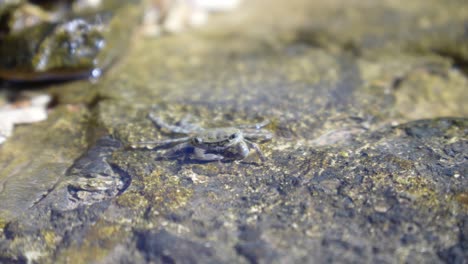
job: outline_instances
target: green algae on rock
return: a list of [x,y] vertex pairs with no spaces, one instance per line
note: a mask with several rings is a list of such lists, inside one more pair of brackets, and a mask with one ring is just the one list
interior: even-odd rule
[[[130,1],[106,0],[97,7],[78,10],[73,5],[69,6],[58,3],[57,10],[49,11],[43,10],[39,7],[27,2],[10,7],[10,12],[27,7],[45,13],[37,19],[30,18],[29,21],[37,21],[33,24],[25,24],[12,28],[19,22],[15,21],[8,22],[8,19],[20,19],[7,12],[3,13],[2,26],[3,30],[0,35],[1,46],[0,51],[0,78],[21,81],[55,79],[61,80],[87,76],[98,77],[103,69],[107,67],[116,59],[118,55],[123,53],[130,38],[132,30],[138,20],[139,14],[139,0]],[[122,16],[125,16],[125,24],[120,21]],[[25,14],[25,16],[33,16],[33,14]]]

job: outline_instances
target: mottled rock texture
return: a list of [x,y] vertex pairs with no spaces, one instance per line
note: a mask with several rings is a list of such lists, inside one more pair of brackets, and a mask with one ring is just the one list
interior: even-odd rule
[[[468,14],[463,1],[343,1],[274,1],[248,1],[236,12],[215,18],[210,25],[198,31],[148,40],[136,34],[127,54],[95,84],[83,81],[41,88],[56,97],[56,105],[46,122],[19,127],[14,136],[0,148],[0,263],[180,263],[355,263],[465,263],[468,256],[468,126],[467,89],[468,35],[466,29]],[[149,112],[170,121],[177,121],[190,114],[203,128],[250,124],[266,119],[272,120],[267,128],[275,134],[274,140],[259,145],[268,160],[262,163],[254,154],[240,162],[199,162],[165,158],[162,152],[128,148],[131,144],[141,141],[178,137],[154,126],[147,117]]]

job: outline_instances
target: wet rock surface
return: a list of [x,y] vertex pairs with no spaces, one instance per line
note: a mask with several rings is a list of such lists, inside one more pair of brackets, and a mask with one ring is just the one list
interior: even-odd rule
[[[23,81],[63,80],[92,77],[97,78],[118,56],[124,53],[128,38],[124,37],[131,34],[139,15],[139,1],[123,1],[113,0],[97,1],[80,0],[76,1],[5,1],[0,2],[0,53],[0,78],[8,80]],[[126,22],[122,24],[119,20],[121,16],[126,16]]]
[[[242,263],[365,262],[464,263],[467,257],[468,180],[468,110],[466,106],[466,34],[464,30],[468,14],[460,6],[463,1],[416,1],[403,5],[397,1],[331,1],[327,4],[296,0],[292,1],[251,1],[236,13],[220,17],[210,26],[200,31],[155,39],[136,38],[126,58],[94,85],[84,81],[41,88],[55,96],[57,105],[46,122],[21,127],[0,149],[0,227],[0,262],[22,263],[30,261],[40,263]],[[200,127],[242,126],[268,119],[272,122],[265,128],[275,134],[273,140],[259,145],[267,159],[263,162],[255,155],[233,162],[202,162],[165,158],[163,152],[129,148],[133,143],[179,137],[153,125],[147,117],[149,112],[171,122],[190,115]],[[265,4],[272,11],[265,17]],[[272,16],[292,19],[269,20]]]

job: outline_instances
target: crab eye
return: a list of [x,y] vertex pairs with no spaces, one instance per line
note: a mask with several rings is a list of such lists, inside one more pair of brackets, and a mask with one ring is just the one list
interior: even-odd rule
[[229,139],[233,140],[234,139],[237,137],[237,134],[233,133],[235,134],[230,135]]

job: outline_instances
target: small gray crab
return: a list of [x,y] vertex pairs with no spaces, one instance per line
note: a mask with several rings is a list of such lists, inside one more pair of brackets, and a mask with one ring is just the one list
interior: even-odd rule
[[263,162],[265,158],[258,145],[252,141],[264,142],[272,139],[273,134],[262,128],[269,124],[269,120],[257,124],[248,126],[228,127],[204,129],[189,122],[189,116],[183,119],[174,125],[168,124],[158,117],[149,113],[149,117],[155,125],[172,133],[183,134],[188,135],[183,137],[158,141],[139,142],[131,147],[134,148],[146,148],[150,149],[163,148],[169,148],[175,153],[190,150],[190,159],[202,161],[241,160],[247,157],[250,152],[250,148],[254,149]]

